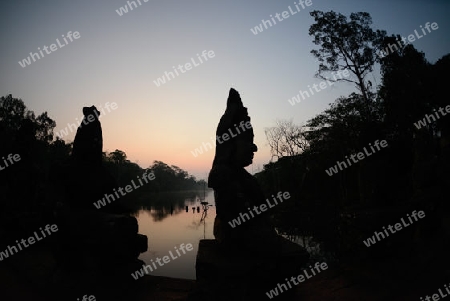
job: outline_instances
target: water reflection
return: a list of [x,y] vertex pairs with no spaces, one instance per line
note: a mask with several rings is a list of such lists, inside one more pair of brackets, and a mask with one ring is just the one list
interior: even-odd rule
[[139,258],[148,264],[153,259],[166,255],[168,251],[183,243],[187,244],[190,243],[194,246],[193,250],[184,254],[178,258],[150,273],[151,275],[155,275],[179,278],[191,279],[195,279],[195,261],[200,239],[213,239],[213,229],[214,219],[216,214],[214,204],[214,195],[212,191],[201,192],[183,193],[168,193],[149,196],[139,202],[139,208],[135,208],[133,215],[138,219],[139,227],[139,232],[147,236],[149,241],[149,247],[147,252],[141,254]]
[[315,258],[320,256],[322,255],[321,244],[314,239],[315,238],[311,236],[301,235],[292,235],[282,234],[282,236],[288,239],[293,242],[298,244],[306,249],[306,250],[311,256]]
[[[277,232],[282,236],[288,239],[293,242],[298,244],[306,249],[306,250],[310,255],[310,261],[313,262],[321,261],[325,261],[329,263],[338,261],[335,252],[326,249],[323,242],[322,242],[315,237],[310,234],[299,234],[300,231],[290,232],[284,231],[280,229],[277,229]],[[293,233],[297,232],[297,234]]]

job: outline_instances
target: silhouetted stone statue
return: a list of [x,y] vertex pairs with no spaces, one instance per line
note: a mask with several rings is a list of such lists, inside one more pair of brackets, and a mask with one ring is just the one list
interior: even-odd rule
[[102,159],[102,150],[103,142],[101,125],[99,119],[100,113],[94,105],[90,107],[83,107],[84,118],[77,131],[74,141],[72,156],[77,160],[91,163],[98,166],[101,165]]
[[[251,164],[257,147],[254,143],[254,133],[246,107],[244,107],[239,94],[236,90],[230,89],[226,110],[220,121],[216,131],[216,150],[212,168],[209,175],[208,186],[214,189],[214,194],[216,206],[216,216],[214,224],[214,235],[216,240],[200,240],[196,263],[196,276],[202,292],[207,300],[227,300],[235,298],[242,300],[261,300],[267,298],[265,292],[274,287],[278,282],[298,273],[309,257],[308,253],[300,246],[278,235],[269,218],[270,210],[256,212],[253,209],[266,203],[266,199],[256,179],[246,171],[245,167]],[[280,300],[292,294],[296,291],[292,290],[280,296]],[[240,223],[235,222],[239,219]]]
[[[61,176],[67,180],[62,184],[66,187],[65,192],[65,203],[70,205],[72,209],[79,209],[88,210],[95,209],[93,203],[104,197],[104,193],[111,194],[114,188],[118,188],[116,181],[110,173],[103,167],[102,160],[102,148],[103,144],[102,129],[99,119],[100,113],[94,105],[90,107],[83,107],[84,118],[79,126],[74,140],[71,159],[66,169],[70,169],[70,173]],[[118,204],[114,203],[99,209],[102,211],[113,213]]]
[[[74,286],[100,286],[98,295],[103,295],[103,299],[112,300],[117,290],[126,289],[133,286],[135,282],[130,275],[141,268],[144,263],[138,259],[139,254],[147,250],[147,237],[138,233],[138,223],[135,217],[119,214],[114,208],[117,203],[108,203],[99,210],[93,204],[99,200],[107,194],[112,194],[117,185],[116,181],[102,164],[102,128],[98,119],[99,113],[94,106],[83,108],[84,118],[77,131],[70,160],[64,164],[56,167],[52,170],[51,180],[58,205],[55,211],[59,230],[59,242],[56,257],[59,265],[57,283],[63,288]],[[77,277],[78,283],[64,282],[64,277]],[[82,295],[86,292],[80,291],[77,295]]]
[[[216,151],[212,168],[209,175],[208,186],[214,189],[216,206],[216,217],[214,225],[214,234],[217,240],[221,245],[229,250],[242,251],[246,248],[253,249],[252,254],[265,253],[271,253],[276,256],[280,251],[280,239],[267,217],[268,213],[257,214],[248,210],[265,203],[265,197],[255,178],[243,168],[252,163],[254,154],[257,150],[257,146],[253,143],[254,135],[246,107],[243,106],[239,93],[232,88],[229,93],[226,110],[220,121],[216,131]],[[240,218],[242,224],[233,226],[228,223]],[[264,244],[265,248],[256,248]]]

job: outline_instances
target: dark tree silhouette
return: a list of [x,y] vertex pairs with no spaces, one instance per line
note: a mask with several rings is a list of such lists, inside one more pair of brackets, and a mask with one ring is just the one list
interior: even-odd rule
[[[310,13],[316,22],[309,28],[309,34],[314,36],[313,44],[320,45],[321,48],[310,51],[319,61],[319,69],[316,75],[320,78],[332,81],[346,81],[355,84],[367,103],[371,99],[370,84],[366,77],[373,69],[374,64],[377,60],[377,52],[379,44],[387,32],[378,30],[374,31],[370,26],[373,21],[367,12],[351,13],[349,19],[343,15],[334,11],[324,12],[316,10]],[[347,69],[354,75],[355,79],[349,78],[339,78],[333,79],[328,76],[331,72],[342,71]]]

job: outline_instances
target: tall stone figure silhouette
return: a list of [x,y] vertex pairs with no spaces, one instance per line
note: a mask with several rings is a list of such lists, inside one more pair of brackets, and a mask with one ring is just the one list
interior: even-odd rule
[[[254,135],[247,109],[243,104],[240,95],[235,89],[231,88],[228,97],[226,110],[221,118],[216,131],[216,145],[215,156],[208,180],[208,186],[214,189],[216,208],[216,217],[214,225],[214,235],[221,248],[239,252],[252,249],[252,255],[266,255],[277,256],[281,250],[281,239],[271,225],[267,213],[251,214],[248,208],[258,207],[266,201],[261,188],[254,177],[244,169],[252,163],[257,147],[254,143]],[[232,221],[237,218],[241,218],[241,224],[232,226]]]
[[[196,263],[196,271],[197,279],[206,300],[263,300],[267,298],[265,293],[282,281],[296,274],[306,263],[310,255],[300,246],[278,235],[269,217],[273,209],[259,212],[253,208],[258,208],[267,203],[263,192],[255,177],[248,173],[245,168],[251,164],[255,153],[258,149],[254,142],[254,134],[247,109],[243,104],[239,93],[234,89],[230,89],[225,112],[221,118],[216,130],[216,144],[215,155],[208,179],[208,186],[214,189],[214,195],[216,207],[216,215],[213,232],[216,240],[200,240]],[[288,300],[296,294],[293,289],[276,298],[280,300]]]

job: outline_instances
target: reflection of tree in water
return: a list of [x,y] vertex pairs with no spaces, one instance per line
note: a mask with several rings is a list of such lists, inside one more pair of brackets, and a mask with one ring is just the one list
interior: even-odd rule
[[[201,201],[203,202],[200,202],[202,209],[201,208],[202,212],[201,215],[200,220],[196,220],[192,221],[192,223],[188,228],[196,230],[203,224],[204,236],[204,240],[206,237],[206,219],[208,210],[212,205],[205,201]],[[198,205],[197,207],[197,213],[201,212],[200,211],[200,207]],[[186,205],[186,212],[190,211],[188,209]],[[194,212],[195,214],[195,209]]]
[[166,210],[168,209],[165,207],[159,207],[155,208],[152,209],[154,210],[150,210],[150,216],[154,219],[152,220],[156,222],[164,220],[164,218],[170,214],[170,210]]
[[314,237],[307,235],[286,234],[280,234],[285,237],[291,241],[296,243],[304,247],[312,256],[317,255],[321,252],[320,243],[316,241]]
[[188,203],[189,206],[196,204],[198,200],[202,199],[203,195],[203,191],[187,191],[185,192],[167,192],[155,194],[150,194],[137,200],[133,201],[131,212],[132,216],[137,216],[141,210],[147,211],[154,221],[158,222],[162,221],[169,216],[179,214],[185,211],[185,207]]
[[317,261],[323,260],[321,261],[333,262],[337,261],[336,253],[332,250],[328,250],[320,239],[317,239],[313,234],[308,231],[299,231],[298,229],[295,231],[288,231],[282,230],[278,227],[277,231],[280,235],[301,246],[305,248],[310,255],[310,260]]

